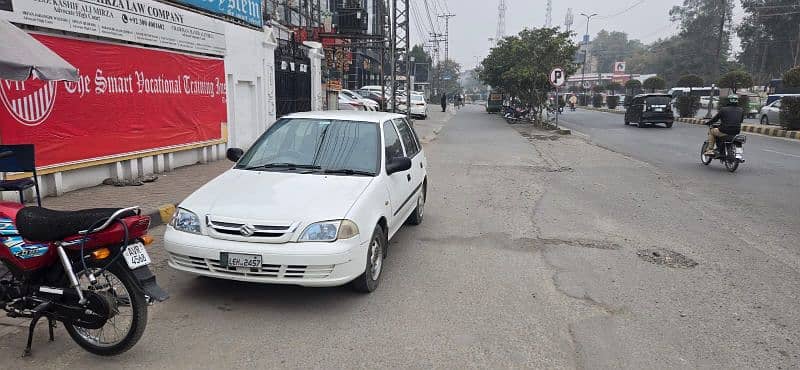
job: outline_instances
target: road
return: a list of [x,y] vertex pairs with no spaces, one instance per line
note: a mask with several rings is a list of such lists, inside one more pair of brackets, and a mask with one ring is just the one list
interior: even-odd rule
[[[655,164],[587,143],[582,138],[553,136],[520,125],[513,126],[470,105],[445,124],[425,147],[429,160],[429,196],[424,224],[402,229],[392,241],[380,288],[371,295],[358,295],[346,287],[326,289],[255,285],[195,277],[168,269],[160,244],[150,248],[160,282],[173,296],[168,302],[151,307],[151,323],[137,347],[114,359],[97,358],[79,350],[59,328],[56,343],[46,342],[46,330],[38,330],[33,358],[20,358],[25,335],[0,336],[0,368],[297,368],[685,368],[717,368],[792,367],[800,363],[800,316],[797,209],[783,214],[782,208],[769,215],[796,227],[770,236],[771,226],[739,208],[744,206],[706,196],[701,185],[749,175],[747,171],[730,175],[716,168],[696,172],[706,178],[690,183],[663,169],[672,161]],[[633,134],[653,135],[668,130],[629,130]],[[688,156],[684,171],[692,171],[694,156]],[[164,227],[152,231],[160,236]]]
[[798,226],[798,219],[784,216],[798,214],[800,207],[797,186],[800,182],[800,141],[744,133],[748,139],[744,147],[746,162],[733,174],[727,173],[723,165],[717,160],[708,167],[699,164],[699,150],[707,134],[707,127],[676,122],[671,130],[661,125],[640,129],[634,126],[623,126],[623,115],[583,110],[567,112],[561,117],[562,125],[587,135],[593,143],[653,165],[695,191],[706,191],[722,201],[740,205],[748,215],[764,223],[772,224],[779,230]]

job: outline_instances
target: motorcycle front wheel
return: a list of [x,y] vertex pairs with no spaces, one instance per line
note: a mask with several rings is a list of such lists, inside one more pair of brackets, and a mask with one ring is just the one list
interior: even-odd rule
[[84,328],[72,323],[65,323],[65,328],[74,341],[87,351],[97,355],[106,356],[112,356],[120,354],[130,349],[139,341],[146,327],[147,321],[148,308],[144,294],[138,288],[132,274],[120,259],[103,272],[98,274],[101,268],[93,267],[88,268],[96,274],[97,284],[91,287],[86,273],[78,273],[81,289],[85,291],[91,291],[95,297],[101,297],[108,306],[108,318],[104,325],[97,329]]
[[706,142],[705,141],[701,148],[700,155],[701,163],[702,163],[707,166],[708,165],[712,162],[713,158],[713,157],[705,155],[706,149],[707,151],[708,143]]

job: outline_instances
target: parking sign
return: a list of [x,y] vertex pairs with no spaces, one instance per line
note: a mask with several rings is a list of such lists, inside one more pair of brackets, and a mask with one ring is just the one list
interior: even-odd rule
[[562,86],[565,82],[566,78],[565,74],[562,68],[554,68],[550,73],[549,80],[550,84],[556,87]]

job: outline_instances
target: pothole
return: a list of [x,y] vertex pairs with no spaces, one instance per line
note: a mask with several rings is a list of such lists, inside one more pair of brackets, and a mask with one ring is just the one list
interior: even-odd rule
[[559,135],[549,135],[535,134],[529,136],[529,139],[542,140],[549,140],[554,141],[559,139]]
[[688,269],[693,268],[699,264],[697,262],[680,253],[666,249],[660,248],[653,249],[638,250],[637,255],[643,260],[657,265],[661,265],[672,268],[681,268]]

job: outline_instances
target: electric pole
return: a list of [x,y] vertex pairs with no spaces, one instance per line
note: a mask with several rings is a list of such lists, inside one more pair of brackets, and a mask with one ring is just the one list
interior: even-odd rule
[[[409,0],[392,0],[392,36],[391,40],[392,74],[392,92],[393,112],[397,112],[397,90],[398,92],[397,78],[407,74],[409,55],[409,6]],[[410,78],[405,82],[407,94],[407,108],[410,101],[410,97],[412,88]],[[410,109],[407,109],[407,115],[410,114]],[[406,61],[403,63],[397,63],[401,60]]]
[[718,43],[716,53],[716,58],[715,60],[717,64],[716,68],[714,70],[714,80],[718,79],[721,72],[721,54],[723,42],[725,22],[726,22],[727,6],[727,0],[720,0],[722,5],[722,9],[719,32],[718,37]]
[[571,27],[574,21],[574,17],[573,15],[572,8],[568,8],[564,24],[566,28],[566,30],[569,34]]
[[497,27],[496,31],[495,42],[499,42],[501,40],[505,37],[505,27],[506,9],[505,0],[499,0],[498,10]]
[[547,0],[546,6],[545,23],[545,27],[549,28],[552,27],[552,0]]
[[580,15],[587,18],[586,25],[586,32],[584,38],[584,49],[582,69],[581,82],[581,88],[584,92],[583,98],[584,100],[584,105],[587,101],[587,98],[585,94],[584,79],[585,81],[585,70],[587,59],[588,50],[589,44],[589,22],[591,18],[599,14],[595,13],[588,15],[581,13]]
[[439,18],[444,18],[446,26],[445,31],[445,61],[449,61],[449,19],[455,16],[455,14],[449,13],[445,13],[447,14],[438,15]]

